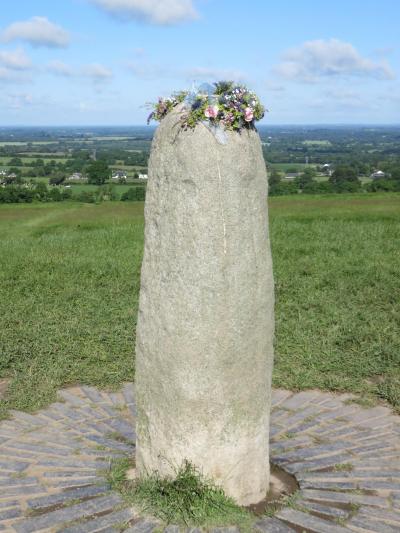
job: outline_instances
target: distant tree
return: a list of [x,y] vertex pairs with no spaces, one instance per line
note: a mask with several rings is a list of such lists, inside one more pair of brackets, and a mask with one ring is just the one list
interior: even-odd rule
[[40,183],[37,183],[34,190],[35,196],[38,200],[43,201],[47,201],[48,197],[48,189],[46,183],[42,182],[38,182]]
[[62,195],[61,191],[57,188],[52,188],[49,193],[49,200],[57,202],[62,201],[63,198]]
[[299,188],[300,189],[304,189],[305,185],[313,181],[313,180],[316,175],[316,170],[311,167],[307,167],[295,180],[295,182]]
[[121,201],[144,201],[145,199],[146,190],[145,187],[139,186],[135,187],[133,187],[129,188],[126,192],[122,194],[121,199]]
[[21,158],[17,157],[12,157],[14,158],[11,158],[8,164],[11,166],[17,167],[19,166],[23,166],[23,163]]
[[391,169],[391,178],[394,180],[400,180],[400,166]]
[[50,177],[49,182],[52,185],[59,185],[64,182],[66,178],[66,174],[64,172],[58,171],[57,171]]
[[87,169],[88,183],[100,185],[104,184],[110,177],[111,171],[106,161],[101,159],[96,161],[91,162]]
[[338,166],[334,171],[330,177],[329,180],[333,185],[337,185],[342,182],[358,182],[358,177],[357,173],[355,169],[351,167],[342,165],[344,166]]
[[280,183],[282,176],[281,172],[280,172],[275,169],[273,169],[269,174],[269,180],[268,180],[270,188]]

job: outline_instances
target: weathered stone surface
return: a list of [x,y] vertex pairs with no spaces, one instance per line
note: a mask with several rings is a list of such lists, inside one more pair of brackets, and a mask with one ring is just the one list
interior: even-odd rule
[[151,151],[145,213],[146,226],[136,346],[137,464],[140,474],[158,470],[162,476],[171,474],[186,458],[223,486],[226,492],[242,504],[257,502],[264,497],[269,483],[268,441],[271,372],[273,353],[273,282],[267,219],[267,176],[257,131],[227,132],[227,145],[219,144],[208,128],[201,124],[193,130],[184,131],[179,127],[179,108],[166,116],[156,132]]

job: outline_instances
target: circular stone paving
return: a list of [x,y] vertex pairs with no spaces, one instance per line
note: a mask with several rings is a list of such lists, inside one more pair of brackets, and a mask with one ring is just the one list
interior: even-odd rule
[[[60,401],[34,415],[14,411],[12,419],[0,422],[0,530],[22,533],[41,531],[86,532],[127,532],[148,533],[161,527],[156,520],[140,516],[136,509],[125,506],[121,496],[108,488],[105,473],[112,458],[134,454],[135,428],[134,386],[127,383],[120,393],[105,393],[90,387],[75,387],[59,392]],[[273,408],[271,418],[271,461],[296,477],[300,488],[288,507],[282,508],[275,516],[255,519],[254,530],[273,533],[296,532],[331,533],[358,532],[400,532],[400,418],[383,406],[365,409],[351,402],[350,394],[337,396],[317,391],[295,393],[277,389],[273,393]],[[235,533],[236,527],[214,529],[220,533]],[[176,533],[179,528],[169,525],[168,533]]]

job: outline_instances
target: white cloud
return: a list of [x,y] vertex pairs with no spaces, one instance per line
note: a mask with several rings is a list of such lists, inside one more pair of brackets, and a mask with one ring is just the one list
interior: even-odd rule
[[129,62],[127,67],[133,75],[139,78],[150,80],[163,78],[166,79],[181,79],[189,82],[206,80],[211,82],[214,81],[225,80],[242,81],[247,78],[243,72],[231,69],[226,69],[207,67],[179,68],[156,64],[152,64],[144,61]]
[[68,46],[70,39],[68,32],[64,30],[61,26],[54,24],[45,17],[35,16],[28,20],[15,22],[5,28],[1,35],[1,39],[5,42],[9,42],[15,40],[23,40],[28,42],[34,46],[43,46],[53,48],[62,48]]
[[32,67],[30,58],[26,54],[22,48],[18,48],[12,51],[10,50],[0,50],[0,65],[8,69],[15,70],[26,70]]
[[203,67],[193,67],[195,68],[189,69],[184,72],[186,77],[195,80],[204,80],[215,81],[226,80],[239,81],[243,81],[247,78],[243,72],[234,70]]
[[74,67],[59,60],[53,60],[47,64],[46,71],[51,74],[68,78],[87,78],[97,83],[100,82],[110,80],[113,76],[113,72],[107,67],[99,63],[95,63],[79,66],[81,67]]
[[194,6],[192,0],[89,0],[94,4],[113,15],[126,20],[136,20],[158,25],[171,25],[199,18]]
[[84,66],[82,69],[82,75],[86,77],[90,78],[94,81],[104,81],[108,79],[112,78],[113,74],[111,70],[104,66],[98,63],[94,63]]
[[75,73],[72,67],[63,62],[59,60],[52,60],[47,66],[47,71],[53,74],[59,75],[60,76],[71,77],[75,75]]
[[364,57],[349,43],[334,39],[320,40],[308,41],[296,48],[291,49],[285,52],[281,64],[276,67],[276,72],[284,78],[297,81],[313,83],[324,77],[366,77],[378,79],[394,79],[395,75],[389,65],[384,61],[375,62],[368,58]]
[[27,106],[28,105],[32,105],[33,103],[33,98],[31,94],[27,93],[15,93],[17,94],[13,94],[9,95],[9,104],[10,108],[15,109],[21,109]]

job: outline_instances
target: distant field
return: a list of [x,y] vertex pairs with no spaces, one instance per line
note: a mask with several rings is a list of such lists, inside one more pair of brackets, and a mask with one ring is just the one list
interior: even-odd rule
[[297,171],[301,171],[306,167],[310,167],[315,168],[316,165],[312,164],[298,163],[269,163],[269,166],[277,170],[285,171],[285,173],[288,169],[295,168],[299,170]]
[[[4,414],[8,408],[35,409],[54,400],[57,388],[71,383],[86,383],[111,388],[134,378],[134,346],[140,270],[143,246],[143,203],[108,202],[98,205],[72,203],[9,205],[0,205],[0,313],[2,320],[0,331],[0,375],[11,379],[8,397],[1,402],[0,413]],[[291,196],[270,198],[270,224],[276,288],[276,359],[273,385],[298,390],[312,388],[360,393],[362,400],[384,398],[400,411],[400,274],[400,194],[368,195]]]
[[59,141],[32,141],[28,142],[20,141],[0,141],[0,146],[11,146],[9,145],[23,146],[29,144],[29,143],[33,145],[43,145],[54,144],[58,144]]
[[331,141],[327,140],[307,140],[303,141],[303,144],[313,146],[311,145],[320,146],[330,146],[332,145]]

